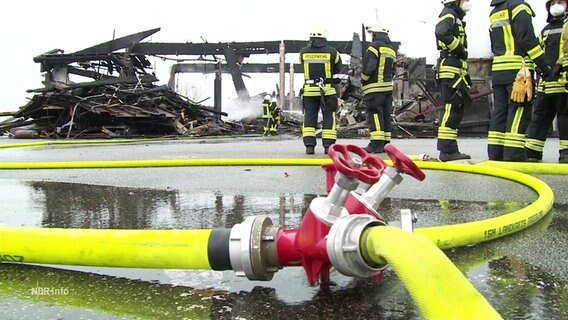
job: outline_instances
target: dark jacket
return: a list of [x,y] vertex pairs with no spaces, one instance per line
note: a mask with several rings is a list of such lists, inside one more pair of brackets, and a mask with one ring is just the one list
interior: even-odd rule
[[324,80],[325,96],[332,95],[337,93],[333,85],[332,75],[340,73],[342,65],[340,54],[336,49],[328,45],[326,39],[322,38],[311,38],[309,44],[300,50],[300,61],[303,65],[304,71],[304,78],[306,82],[303,88],[303,95],[307,97],[312,96],[321,96],[320,88],[316,83],[320,78]]
[[448,55],[454,55],[459,58],[464,60],[467,59],[467,37],[465,31],[465,22],[462,21],[465,16],[465,12],[458,6],[451,4],[444,7],[439,16],[439,20],[436,26],[435,31],[438,50],[444,51]]
[[387,34],[383,33],[377,33],[374,40],[368,48],[363,58],[363,68],[361,76],[362,88],[364,95],[375,92],[392,92],[393,88],[393,84],[392,82],[395,71],[396,61],[396,52]]
[[[468,55],[467,48],[467,36],[465,30],[465,23],[463,20],[465,13],[461,8],[452,3],[445,6],[440,14],[438,22],[435,28],[435,34],[437,42],[437,46],[439,51],[439,61],[436,76],[438,80],[446,80],[451,81],[453,87],[457,87],[462,80],[469,79],[467,62]],[[469,80],[467,84],[469,86]]]
[[[553,17],[549,14],[547,21],[549,22],[543,29],[539,35],[538,39],[544,50],[544,55],[547,65],[554,65],[559,59],[561,55],[560,53],[563,43],[562,36],[563,22],[563,17]],[[549,94],[564,94],[565,90],[566,78],[564,74],[553,81],[545,81],[541,78],[539,79],[538,92]]]
[[490,14],[490,32],[491,46],[494,57],[492,67],[492,72],[493,84],[499,85],[510,84],[514,81],[517,73],[525,62],[526,67],[534,69],[533,61],[538,67],[538,71],[546,75],[551,74],[551,68],[546,62],[544,56],[544,52],[536,37],[532,23],[534,13],[529,4],[522,0],[494,0],[490,3],[493,8]]

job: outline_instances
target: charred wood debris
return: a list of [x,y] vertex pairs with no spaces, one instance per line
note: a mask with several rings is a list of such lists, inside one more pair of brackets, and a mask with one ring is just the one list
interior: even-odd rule
[[[15,112],[11,113],[12,117],[0,122],[0,134],[6,134],[11,137],[24,138],[72,139],[77,138],[118,138],[189,136],[220,136],[225,135],[262,134],[262,119],[254,119],[239,122],[223,121],[220,116],[228,116],[224,112],[201,104],[208,99],[197,102],[177,93],[165,85],[161,86],[153,84],[159,80],[150,72],[151,64],[145,54],[133,53],[128,50],[145,38],[160,30],[156,28],[99,44],[67,55],[60,49],[55,49],[33,58],[35,62],[41,64],[41,72],[45,75],[44,88],[26,90],[33,94],[28,103]],[[71,82],[68,75],[77,75],[87,79],[83,82]],[[298,120],[290,119],[293,126],[299,128]]]
[[[92,63],[82,63],[83,68],[96,80],[78,83],[68,83],[46,80],[44,88],[27,90],[35,94],[27,104],[14,113],[13,117],[0,123],[0,131],[16,138],[104,138],[127,137],[184,136],[210,136],[253,133],[257,131],[261,132],[261,128],[256,129],[254,125],[220,120],[220,115],[228,115],[189,99],[173,91],[166,86],[157,86],[152,82],[159,81],[156,77],[145,72],[143,68],[137,69],[131,76],[110,77],[106,74],[88,69],[101,67]],[[144,56],[135,56],[138,66],[150,65]],[[111,61],[121,61],[119,54],[112,54]],[[106,67],[121,70],[121,66],[108,63]]]

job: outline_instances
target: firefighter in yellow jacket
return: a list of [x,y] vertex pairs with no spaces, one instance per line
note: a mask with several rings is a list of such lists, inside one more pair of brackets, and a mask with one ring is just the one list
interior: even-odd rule
[[365,98],[367,123],[370,130],[370,142],[365,150],[370,153],[383,153],[385,144],[390,142],[391,138],[391,118],[393,98],[393,77],[395,72],[396,58],[396,52],[388,35],[389,31],[387,28],[379,24],[375,24],[366,29],[372,36],[372,43],[368,48],[363,58],[363,69],[361,74],[362,90]]
[[268,95],[265,95],[261,105],[262,109],[263,127],[263,135],[268,135],[270,130],[271,124],[271,119],[272,117],[270,109],[271,105],[271,96],[267,94]]
[[568,52],[563,52],[564,42],[568,40],[563,38],[562,32],[568,0],[547,0],[545,5],[548,13],[547,24],[540,33],[539,40],[544,48],[546,60],[552,65],[556,65],[553,70],[557,78],[552,81],[546,81],[541,78],[539,82],[531,119],[527,132],[525,150],[528,161],[538,161],[542,160],[544,145],[553,120],[557,117],[560,142],[559,163],[568,163],[568,114],[566,86],[567,82],[563,64],[567,65],[568,57],[564,57]]
[[327,44],[327,30],[322,27],[315,27],[310,33],[310,39],[309,44],[300,50],[300,61],[303,65],[304,73],[303,99],[304,119],[302,133],[306,154],[314,154],[316,143],[316,129],[318,120],[319,110],[321,109],[323,117],[322,138],[322,143],[326,154],[330,146],[335,143],[337,137],[336,124],[336,113],[338,105],[337,91],[334,86],[333,75],[339,73],[342,66],[341,58],[339,52],[334,48]]
[[444,7],[439,16],[439,20],[435,28],[435,32],[439,54],[439,59],[436,76],[441,88],[441,98],[444,107],[441,112],[437,138],[437,148],[440,153],[438,158],[442,161],[451,161],[472,158],[468,155],[460,152],[457,143],[458,127],[462,120],[465,108],[471,105],[471,100],[469,93],[471,82],[468,72],[467,60],[468,56],[464,17],[471,6],[470,0],[443,0]]
[[273,97],[271,101],[269,108],[270,118],[268,129],[269,134],[272,135],[277,135],[278,126],[280,121],[280,109],[278,106],[278,102],[276,97]]
[[[524,0],[491,0],[492,10],[490,14],[490,38],[493,55],[492,72],[493,98],[494,105],[491,115],[488,137],[488,156],[490,160],[501,161],[526,161],[525,147],[525,135],[531,116],[531,104],[532,96],[527,96],[525,103],[519,103],[512,101],[513,86],[520,71],[526,67],[533,72],[536,64],[537,70],[546,81],[553,79],[552,69],[545,59],[544,52],[536,37],[532,23],[534,13],[531,7]],[[532,88],[528,88],[527,92],[533,92]],[[528,77],[532,78],[532,72]]]

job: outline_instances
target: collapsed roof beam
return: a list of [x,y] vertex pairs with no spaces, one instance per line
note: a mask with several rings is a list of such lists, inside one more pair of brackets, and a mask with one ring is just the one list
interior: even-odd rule
[[125,49],[130,48],[137,44],[141,41],[159,31],[161,29],[159,28],[152,29],[133,34],[116,39],[111,40],[76,52],[71,53],[77,55],[91,55],[111,53],[117,50]]
[[[248,56],[252,54],[279,54],[280,41],[259,41],[257,42],[240,42],[218,43],[138,43],[132,47],[131,52],[133,53],[153,55],[220,55],[224,54],[224,49],[227,45],[234,49],[235,53],[242,56]],[[287,53],[299,53],[302,48],[307,45],[308,40],[283,40]],[[328,44],[338,49],[339,52],[348,54],[351,53],[351,41],[329,41]]]
[[[216,65],[211,63],[180,63],[172,66],[171,72],[172,74],[179,73],[202,73],[207,74],[216,72]],[[247,63],[240,65],[240,71],[245,74],[248,73],[279,73],[279,63]],[[294,64],[294,71],[297,73],[303,73],[303,65],[299,64]],[[222,72],[229,73],[227,65],[221,64]],[[290,64],[285,64],[285,72],[289,73]]]
[[160,28],[155,28],[108,41],[91,47],[68,54],[64,54],[57,50],[53,50],[33,58],[34,62],[51,64],[62,63],[83,62],[97,60],[105,60],[105,57],[117,50],[126,49],[130,48],[144,39],[160,30]]
[[247,99],[250,97],[243,80],[241,71],[239,66],[242,64],[243,57],[241,55],[240,58],[230,46],[224,46],[223,51],[227,63],[226,65],[228,70],[232,76],[235,89],[240,100],[241,99]]

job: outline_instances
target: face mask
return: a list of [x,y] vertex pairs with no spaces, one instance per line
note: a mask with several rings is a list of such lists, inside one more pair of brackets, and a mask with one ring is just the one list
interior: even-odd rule
[[564,4],[554,3],[550,8],[550,14],[555,17],[559,16],[564,14],[566,9]]
[[465,12],[467,12],[471,10],[472,6],[472,5],[470,0],[466,0],[466,1],[461,3],[460,8]]

